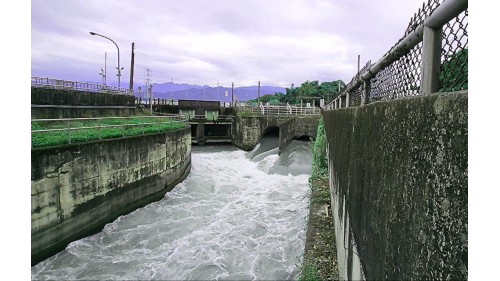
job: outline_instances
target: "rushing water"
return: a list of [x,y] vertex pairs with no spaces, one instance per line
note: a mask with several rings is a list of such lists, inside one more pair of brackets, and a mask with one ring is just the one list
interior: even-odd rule
[[32,279],[71,279],[130,280],[145,279],[168,280],[268,280],[298,279],[297,262],[304,249],[308,177],[311,171],[312,154],[308,142],[292,141],[278,157],[277,152],[277,137],[264,137],[259,145],[252,151],[247,153],[229,146],[193,147],[192,156],[192,169],[186,180],[179,184],[160,201],[145,206],[106,225],[100,233],[73,242],[63,251],[31,268]]

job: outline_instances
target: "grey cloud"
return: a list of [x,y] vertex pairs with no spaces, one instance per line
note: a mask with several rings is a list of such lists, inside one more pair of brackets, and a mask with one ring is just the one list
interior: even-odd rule
[[[336,79],[350,80],[357,68],[356,58],[360,53],[363,63],[369,59],[376,61],[402,36],[410,18],[423,2],[418,0],[404,1],[389,0],[373,1],[364,0],[356,1],[193,1],[117,1],[73,1],[49,0],[32,2],[32,74],[89,81],[101,81],[97,73],[103,65],[103,53],[108,51],[108,74],[116,71],[116,48],[106,39],[88,35],[91,30],[114,39],[120,47],[121,66],[125,68],[122,74],[122,81],[127,81],[130,70],[130,43],[137,43],[135,74],[133,79],[143,81],[143,69],[148,67],[153,70],[155,82],[167,82],[173,76],[175,82],[185,82],[215,85],[217,80],[239,83],[262,80],[270,84],[276,83],[297,85],[306,80],[330,81]],[[166,48],[196,53],[202,53],[256,57],[311,57],[348,58],[344,61],[329,64],[269,63],[217,59],[205,57],[191,58],[170,53],[160,48]],[[117,78],[107,74],[112,81]]]

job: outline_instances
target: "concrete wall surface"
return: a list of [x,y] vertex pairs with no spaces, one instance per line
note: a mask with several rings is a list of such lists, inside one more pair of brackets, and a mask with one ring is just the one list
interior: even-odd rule
[[267,129],[271,127],[279,127],[280,124],[289,120],[293,118],[289,117],[271,116],[245,117],[239,116],[233,117],[233,144],[238,147],[244,150],[249,151],[255,147],[262,137]]
[[42,149],[33,149],[31,155],[31,257],[32,265],[62,250],[71,242],[100,231],[105,224],[113,221],[118,217],[150,203],[159,200],[189,173],[191,165],[191,140],[190,127],[173,131],[111,140],[98,141],[82,144],[67,145]]
[[322,112],[327,140],[329,179],[340,275],[341,279],[394,280],[466,280],[468,273],[468,91],[412,97],[384,102],[378,102],[364,106]]
[[111,115],[128,116],[134,113],[135,107],[135,97],[127,95],[104,93],[99,93],[80,91],[70,91],[45,88],[31,87],[31,118],[36,119],[81,118],[107,116]]
[[268,116],[246,117],[238,116],[233,118],[233,144],[241,149],[249,151],[255,147],[262,137],[270,127],[278,127],[280,131],[279,149],[280,150],[293,139],[305,135],[316,138],[316,132],[319,121],[319,116],[315,117],[300,117],[278,116]]

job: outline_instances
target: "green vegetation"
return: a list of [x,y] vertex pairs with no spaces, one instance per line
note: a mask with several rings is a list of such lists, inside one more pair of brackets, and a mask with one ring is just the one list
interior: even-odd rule
[[454,53],[446,56],[446,60],[443,62],[442,67],[440,74],[440,91],[443,92],[457,91],[463,89],[468,89],[468,49],[464,49]]
[[306,247],[304,256],[302,263],[301,275],[299,281],[333,280],[338,280],[338,274],[336,250],[333,221],[331,216],[330,195],[328,183],[326,144],[326,140],[324,132],[324,126],[321,118],[317,131],[317,137],[313,147],[313,153],[312,174],[309,179],[310,195],[308,208],[310,209],[307,221]]
[[309,181],[316,179],[328,179],[328,165],[326,151],[326,136],[325,136],[323,120],[320,118],[319,123],[317,130],[317,137],[315,143],[314,141],[313,153],[312,174]]
[[298,280],[301,281],[321,281],[321,280],[317,274],[317,267],[313,264],[303,264],[303,268],[301,274],[301,275]]
[[[301,84],[301,86],[297,88],[293,88],[293,83],[290,88],[286,88],[286,93],[278,92],[273,93],[275,94],[266,94],[260,97],[259,101],[265,103],[281,103],[300,104],[301,97],[312,97],[316,99],[316,104],[320,105],[319,104],[319,100],[323,98],[326,100],[331,100],[339,91],[339,85],[344,88],[346,84],[341,80],[320,83],[316,80],[314,81],[307,81]],[[257,99],[251,99],[247,101],[256,105]],[[312,102],[309,98],[306,102]]]
[[240,111],[237,111],[237,116],[247,117],[260,116],[258,113],[254,113],[250,108],[244,108]]
[[[102,126],[117,125],[117,127],[100,128],[100,138],[105,139],[118,138],[124,136],[130,136],[139,135],[143,133],[152,133],[173,130],[185,127],[185,122],[181,122],[164,118],[158,118],[153,117],[149,118],[137,118],[115,119],[102,119],[100,125]],[[69,140],[68,136],[68,121],[63,121],[43,122],[31,121],[31,130],[66,129],[61,131],[35,132],[31,132],[32,148],[44,147],[64,144],[68,144]],[[87,127],[99,127],[99,120],[73,120],[69,122],[71,130],[70,135],[71,143],[78,143],[99,140],[99,128],[86,128]],[[140,125],[143,123],[167,122],[171,123],[150,124]],[[75,128],[85,128],[82,129],[72,130]],[[122,130],[122,124],[125,125]]]

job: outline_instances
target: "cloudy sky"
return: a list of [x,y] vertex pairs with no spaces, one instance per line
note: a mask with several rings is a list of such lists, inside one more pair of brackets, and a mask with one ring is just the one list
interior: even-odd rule
[[168,82],[173,77],[174,82],[216,86],[218,81],[225,87],[234,81],[235,87],[255,85],[260,80],[263,85],[282,86],[299,85],[306,80],[330,81],[340,79],[348,82],[357,71],[357,55],[361,55],[361,68],[370,58],[374,63],[403,35],[413,14],[422,6],[423,0],[358,0],[315,1],[265,0],[239,1],[209,0],[184,0],[180,1],[156,0],[73,0],[31,1],[31,75],[81,81],[102,81],[99,73],[104,66],[104,57],[107,52],[107,84],[116,84],[117,49],[112,42],[102,37],[89,35],[90,30],[113,39],[119,46],[122,71],[121,86],[128,87],[130,72],[131,44],[135,42],[135,66],[134,81],[136,85],[144,83],[145,68],[151,68],[154,83]]

